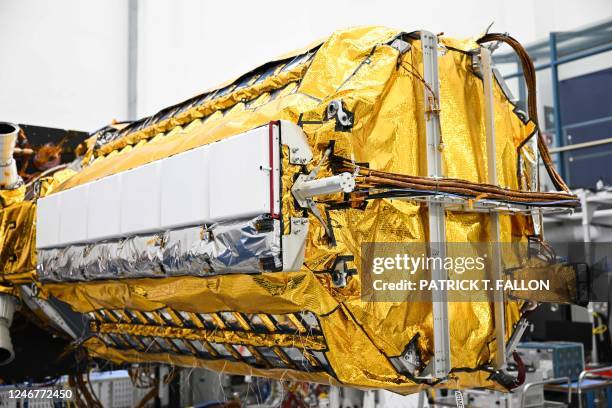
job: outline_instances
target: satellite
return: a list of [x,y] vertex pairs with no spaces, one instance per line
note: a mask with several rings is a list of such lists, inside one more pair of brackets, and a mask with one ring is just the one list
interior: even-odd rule
[[[541,225],[542,213],[568,211],[580,204],[556,172],[538,131],[533,65],[518,42],[506,35],[488,34],[476,40],[457,40],[425,31],[403,32],[381,27],[361,27],[339,31],[320,42],[267,63],[229,83],[134,122],[109,125],[91,135],[76,151],[76,158],[42,172],[24,183],[12,158],[20,127],[7,123],[0,125],[2,165],[0,340],[4,364],[19,354],[21,340],[10,334],[13,317],[35,322],[39,330],[65,342],[66,350],[81,350],[88,357],[120,364],[146,362],[205,368],[229,373],[366,388],[385,388],[405,395],[429,386],[511,389],[520,381],[505,369],[525,326],[524,314],[539,302],[578,303],[589,301],[585,268],[560,261],[547,248]],[[456,255],[455,243],[472,248],[485,244],[482,273],[494,282],[511,275],[554,280],[548,289],[494,287],[490,297],[458,300],[440,287],[418,295],[410,292],[374,293],[372,261],[378,254],[445,259]],[[528,112],[521,111],[491,60],[491,50],[501,41],[516,49],[530,91]],[[456,279],[458,265],[422,264],[415,275],[436,282]],[[539,182],[540,167],[545,169],[558,191],[541,192]]]

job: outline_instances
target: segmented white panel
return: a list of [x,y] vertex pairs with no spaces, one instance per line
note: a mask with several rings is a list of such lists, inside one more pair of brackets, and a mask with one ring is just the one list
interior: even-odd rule
[[36,244],[37,248],[51,247],[55,245],[59,242],[59,217],[60,195],[56,194],[37,201],[37,215]]
[[61,247],[69,244],[93,242],[143,233],[148,233],[190,225],[195,225],[230,219],[239,219],[271,212],[271,203],[270,171],[274,179],[274,211],[278,211],[280,176],[278,131],[274,132],[272,151],[274,169],[270,169],[270,133],[267,125],[236,136],[163,159],[42,198],[38,201],[37,248]]
[[[161,180],[161,223],[164,228],[172,228],[206,223],[211,221],[209,210],[209,147],[204,145],[203,147],[173,156],[162,161]],[[186,194],[190,195],[188,199],[182,199]]]
[[87,240],[87,215],[88,205],[87,207],[89,185],[82,185],[66,191],[62,195],[59,199],[58,217],[59,219],[59,243],[64,244],[83,242]]
[[[161,196],[160,192],[161,164],[159,160],[122,173],[121,178],[122,188],[120,205],[121,209],[121,215],[120,230],[121,234],[127,236],[139,233],[151,232],[160,230],[161,226],[161,217],[160,206]],[[188,190],[182,197],[177,197],[177,199],[189,199],[190,193]],[[88,239],[93,239],[98,238],[90,235]]]
[[[120,227],[120,213],[121,209],[120,205],[121,191],[121,176],[117,175],[101,179],[91,185],[88,198],[87,233],[89,237],[96,237],[100,239],[112,238],[119,235]],[[57,195],[53,195],[49,197],[54,197]]]
[[270,163],[269,152],[270,148],[268,127],[262,127],[251,131],[237,137],[226,139],[210,145],[210,168],[209,172],[210,190],[210,214],[211,218],[220,220],[234,218],[243,218],[270,212]]

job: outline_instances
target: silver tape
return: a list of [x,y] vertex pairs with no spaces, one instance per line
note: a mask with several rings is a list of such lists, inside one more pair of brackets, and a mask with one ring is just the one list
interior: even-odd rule
[[280,239],[281,241],[280,222],[263,215],[253,219],[221,222],[208,226],[197,226],[171,230],[154,234],[133,236],[118,240],[81,245],[71,245],[63,248],[45,249],[39,250],[37,269],[40,281],[62,282],[69,281],[87,281],[101,279],[111,279],[189,275],[200,276],[234,273],[255,273],[282,269]]

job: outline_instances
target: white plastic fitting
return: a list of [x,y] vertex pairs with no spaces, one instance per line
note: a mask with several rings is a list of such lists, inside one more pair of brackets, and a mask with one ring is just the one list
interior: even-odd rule
[[20,129],[18,125],[6,122],[0,122],[0,189],[13,189],[19,186],[21,180],[18,174],[15,160],[14,160],[13,155],[17,139]]
[[355,178],[351,173],[345,172],[340,174],[328,177],[318,179],[308,180],[306,176],[299,176],[292,190],[294,196],[300,205],[304,206],[306,199],[318,196],[341,192],[348,193],[354,190],[355,186]]

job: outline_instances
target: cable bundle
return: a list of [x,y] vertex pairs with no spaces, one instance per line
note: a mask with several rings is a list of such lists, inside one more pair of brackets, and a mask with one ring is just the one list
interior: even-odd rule
[[[536,96],[536,72],[532,61],[527,52],[517,40],[507,34],[494,33],[490,34],[486,34],[477,41],[480,44],[491,42],[502,42],[508,44],[516,53],[521,63],[524,77],[526,82],[528,102],[528,112],[530,119],[538,125],[537,103]],[[538,133],[538,149],[550,178],[557,189],[568,192],[570,191],[568,187],[554,167],[545,141],[541,133]]]
[[[369,198],[388,198],[413,195],[417,193],[434,194],[448,194],[475,200],[489,199],[507,203],[527,205],[541,207],[549,206],[573,208],[579,206],[579,201],[575,195],[559,192],[530,192],[507,189],[493,185],[473,182],[465,180],[449,178],[433,178],[405,175],[363,168],[358,169],[357,189],[361,191],[370,191],[374,189],[390,189],[382,195],[370,193]],[[355,172],[356,167],[351,163],[345,160],[341,167],[343,171]]]

